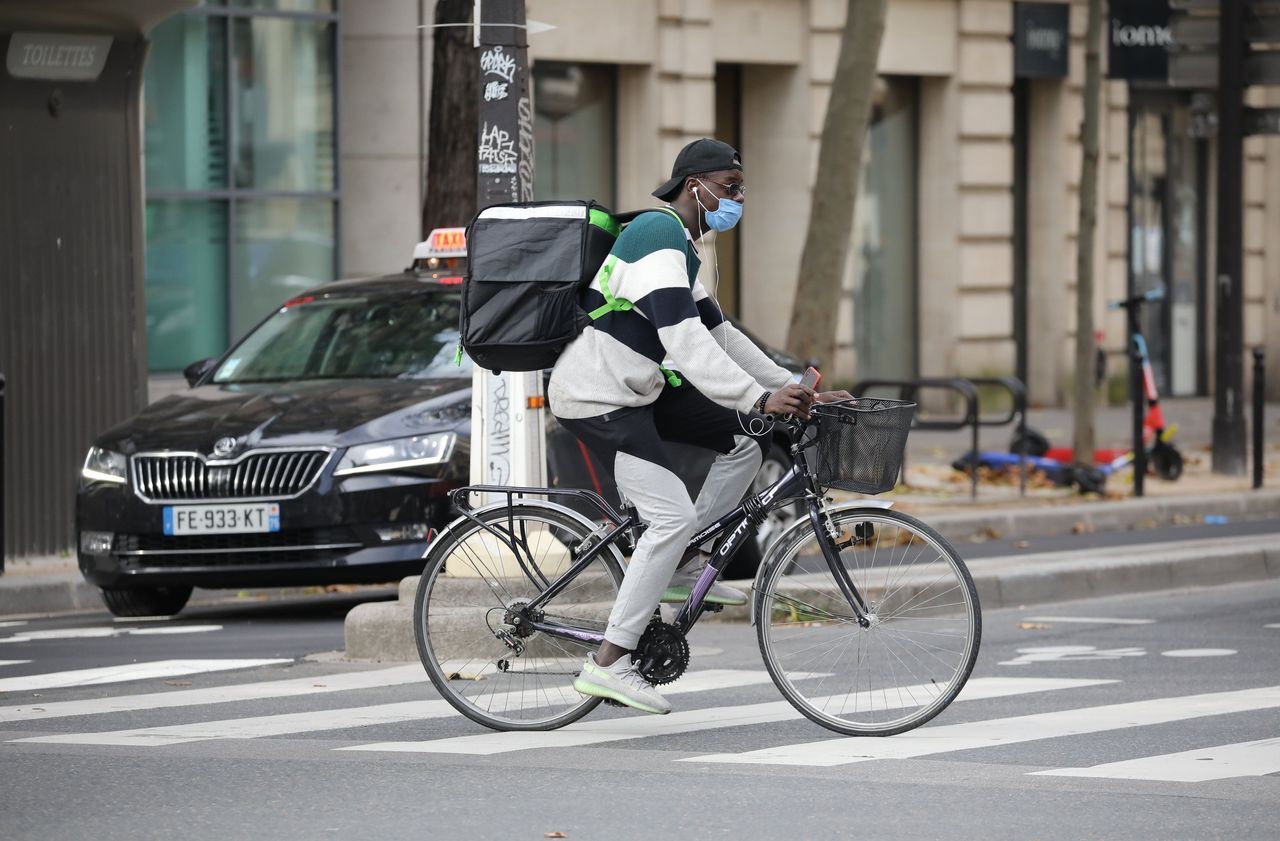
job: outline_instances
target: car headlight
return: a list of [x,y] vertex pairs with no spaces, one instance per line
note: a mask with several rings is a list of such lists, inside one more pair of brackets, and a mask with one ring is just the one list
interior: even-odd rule
[[81,471],[81,485],[85,486],[97,482],[104,482],[122,484],[126,483],[126,457],[122,454],[95,446],[90,448]]
[[456,433],[451,431],[373,443],[349,448],[339,463],[334,475],[339,476],[371,472],[389,471],[440,464],[446,462],[452,453],[457,438]]

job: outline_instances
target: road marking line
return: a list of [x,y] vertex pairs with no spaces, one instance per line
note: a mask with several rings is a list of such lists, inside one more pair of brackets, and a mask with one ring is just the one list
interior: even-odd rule
[[428,685],[428,678],[420,665],[405,665],[385,669],[327,674],[291,679],[172,691],[5,707],[0,707],[0,723],[38,720],[61,717],[94,715],[144,710],[314,695],[419,683]]
[[20,631],[8,637],[0,638],[0,644],[52,640],[107,638],[129,635],[160,635],[202,633],[222,630],[222,625],[174,625],[163,627],[129,628],[109,627],[92,627]]
[[[347,747],[339,750],[439,753],[486,755],[541,748],[570,747],[640,738],[799,719],[802,715],[785,700],[751,705],[708,708],[668,714],[577,723],[556,731],[488,733],[436,740],[379,743]],[[976,700],[1037,692],[1076,688],[1117,682],[1112,680],[982,678],[971,680],[957,700]],[[819,698],[814,701],[820,704],[831,699]],[[673,694],[674,685],[663,694]],[[924,687],[910,687],[919,692]]]
[[11,692],[95,685],[255,667],[259,666],[292,662],[287,659],[249,659],[245,660],[169,660],[127,664],[116,666],[64,671],[45,674],[0,679],[0,692]]
[[1209,657],[1228,656],[1235,655],[1238,651],[1230,649],[1185,649],[1165,651],[1161,652],[1162,656],[1180,658]]
[[1034,622],[1051,622],[1066,623],[1099,624],[1138,625],[1153,624],[1157,620],[1147,619],[1115,618],[1087,617],[1055,616],[1034,616],[1025,617],[1023,621]]
[[32,662],[31,660],[0,660],[0,667],[13,665],[17,665],[26,664]]
[[[12,740],[22,742],[67,744],[122,745],[152,747],[215,739],[246,739],[397,723],[458,715],[457,711],[444,700],[417,700],[413,701],[359,707],[200,722],[185,724],[94,733],[61,734]],[[685,693],[769,683],[766,671],[725,670],[694,671],[668,690],[668,694]],[[545,698],[543,690],[507,693],[494,699],[516,705],[531,705]],[[563,691],[574,699],[580,698],[567,684]]]
[[1280,623],[1274,623],[1270,624],[1264,625],[1264,628],[1273,629],[1280,629]]
[[1260,776],[1280,772],[1280,737],[1219,746],[1103,764],[1085,768],[1064,768],[1034,772],[1034,775],[1146,780],[1177,782],[1203,782],[1237,777]]
[[0,628],[15,627],[26,625],[28,623],[24,620],[16,620],[14,621],[0,621]]
[[735,754],[712,754],[678,761],[750,764],[773,764],[829,767],[878,759],[900,759],[1173,722],[1189,719],[1280,707],[1280,685],[1239,691],[1158,699],[935,727],[925,727],[889,738],[852,737],[789,745]]

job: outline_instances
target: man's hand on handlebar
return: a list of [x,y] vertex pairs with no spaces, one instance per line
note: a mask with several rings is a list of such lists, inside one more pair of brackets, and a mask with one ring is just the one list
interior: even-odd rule
[[764,407],[765,413],[777,416],[786,415],[793,415],[805,420],[809,420],[809,408],[814,401],[816,396],[815,391],[797,383],[792,383],[773,393],[769,397]]

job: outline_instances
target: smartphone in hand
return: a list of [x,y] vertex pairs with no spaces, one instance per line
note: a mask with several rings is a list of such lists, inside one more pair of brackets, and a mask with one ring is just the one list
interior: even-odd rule
[[815,367],[808,367],[800,379],[799,384],[811,390],[815,390],[821,378],[820,372]]

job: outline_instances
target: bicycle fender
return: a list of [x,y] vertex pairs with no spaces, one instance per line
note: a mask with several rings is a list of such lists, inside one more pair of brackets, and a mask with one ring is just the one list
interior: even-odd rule
[[[753,593],[760,593],[765,577],[781,555],[779,549],[795,538],[798,533],[812,528],[807,516],[799,519],[774,539],[765,552],[752,585]],[[828,513],[837,513],[857,509],[868,509],[889,510],[895,505],[893,500],[862,499],[839,504],[829,508]],[[752,598],[750,605],[750,626],[755,627],[757,619],[757,598]]]

